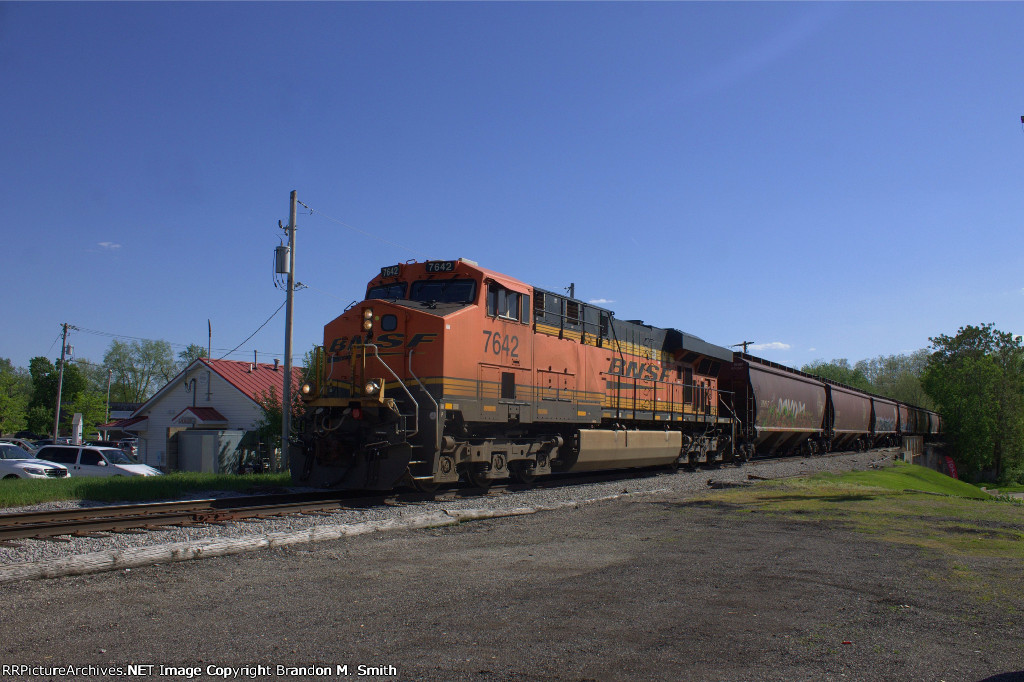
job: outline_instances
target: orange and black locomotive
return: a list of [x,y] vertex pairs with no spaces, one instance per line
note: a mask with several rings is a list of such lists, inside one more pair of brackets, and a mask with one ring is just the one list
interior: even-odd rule
[[663,465],[732,455],[734,415],[720,413],[718,375],[721,367],[733,361],[733,352],[679,331],[616,319],[611,311],[524,283],[462,259],[387,266],[369,283],[365,298],[325,326],[324,346],[316,354],[315,380],[301,388],[307,411],[289,454],[295,483],[334,488],[389,489],[404,482],[425,489],[462,478],[481,486],[502,477],[525,481],[548,473]]

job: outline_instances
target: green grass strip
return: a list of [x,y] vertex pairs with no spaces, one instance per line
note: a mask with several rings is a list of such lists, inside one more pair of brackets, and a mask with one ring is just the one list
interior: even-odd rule
[[901,491],[921,491],[977,499],[991,499],[990,495],[982,491],[978,487],[924,467],[897,462],[895,466],[877,470],[847,472],[842,474],[832,474],[824,473],[815,475],[812,479],[830,482],[855,484]]
[[82,477],[57,480],[35,479],[0,480],[0,507],[19,507],[54,501],[79,500],[102,502],[129,502],[171,500],[204,492],[227,491],[249,494],[279,490],[291,486],[291,477],[288,473],[235,475],[178,472],[163,476],[102,478]]

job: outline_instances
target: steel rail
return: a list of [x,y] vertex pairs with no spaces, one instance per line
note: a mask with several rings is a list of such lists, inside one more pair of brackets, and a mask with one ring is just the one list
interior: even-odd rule
[[[131,532],[136,529],[167,530],[171,527],[182,527],[216,524],[248,518],[264,518],[281,515],[353,508],[368,502],[380,502],[380,498],[373,500],[361,499],[341,500],[335,497],[318,501],[298,501],[220,508],[191,504],[183,505],[175,509],[173,504],[162,505],[162,510],[147,509],[148,504],[137,507],[135,515],[131,513],[132,505],[120,506],[115,509],[71,510],[79,513],[72,515],[55,515],[51,512],[40,512],[0,516],[0,542],[26,538],[45,539],[66,535],[83,536],[105,532]],[[4,516],[17,516],[15,523],[8,523]]]

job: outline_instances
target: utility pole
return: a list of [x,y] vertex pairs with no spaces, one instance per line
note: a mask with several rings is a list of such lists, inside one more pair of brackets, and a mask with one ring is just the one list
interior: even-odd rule
[[105,423],[109,423],[110,403],[110,391],[112,375],[112,369],[108,368],[108,380],[107,384],[106,407],[106,412]]
[[291,427],[291,400],[292,350],[293,304],[295,277],[294,273],[297,205],[297,190],[292,190],[290,197],[290,215],[288,228],[289,238],[289,248],[286,299],[286,323],[284,369],[284,379],[282,405],[282,460],[288,456],[288,449]]
[[65,360],[67,345],[68,323],[63,323],[62,350],[59,369],[59,374],[52,438],[56,444],[59,432],[59,422],[61,399],[63,377]]
[[730,347],[738,347],[742,346],[743,352],[745,355],[747,352],[747,347],[755,343],[754,341],[746,341],[739,343]]

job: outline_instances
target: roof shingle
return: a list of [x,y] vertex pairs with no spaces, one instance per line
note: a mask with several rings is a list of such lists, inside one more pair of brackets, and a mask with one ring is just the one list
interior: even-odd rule
[[[258,403],[264,393],[269,394],[272,386],[276,397],[280,400],[283,389],[284,366],[279,364],[253,363],[228,360],[217,360],[200,357],[199,361],[205,364],[245,395]],[[292,392],[296,392],[301,383],[303,374],[303,367],[292,367]]]

